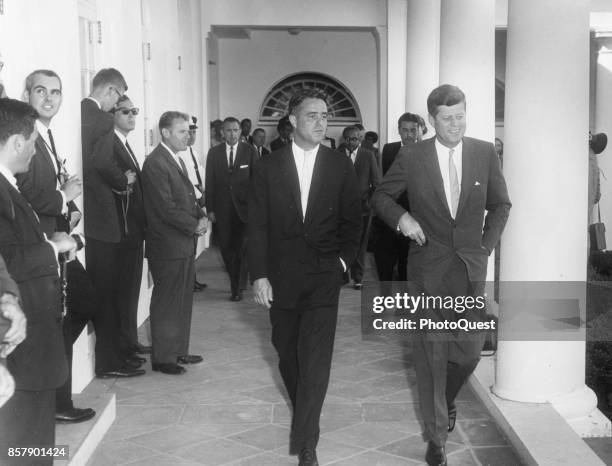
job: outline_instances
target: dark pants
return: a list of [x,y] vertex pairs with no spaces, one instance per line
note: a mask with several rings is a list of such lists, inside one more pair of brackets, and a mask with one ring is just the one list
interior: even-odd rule
[[375,245],[374,256],[379,280],[382,284],[381,294],[386,295],[391,293],[390,281],[393,281],[393,272],[396,265],[398,272],[398,281],[406,281],[407,277],[407,259],[410,240],[389,227],[381,221],[377,219],[375,227],[377,230],[377,239]]
[[[444,446],[448,436],[448,409],[453,405],[457,395],[478,363],[485,338],[485,333],[447,331],[443,333],[416,333],[413,345],[414,357],[421,414],[424,422],[426,439],[439,446]],[[456,256],[446,273],[440,290],[431,290],[433,295],[448,296],[471,296],[475,295],[472,284],[469,282],[464,262]],[[451,310],[445,310],[443,314],[429,311],[428,317],[437,320],[444,318],[451,320],[464,317],[475,321],[474,314],[470,317],[467,313],[460,315]],[[416,290],[410,290],[413,295]]]
[[137,247],[133,248],[123,247],[119,247],[119,252],[117,262],[118,285],[117,286],[117,298],[115,306],[120,327],[119,340],[119,348],[124,353],[128,353],[130,348],[138,343],[137,330],[137,317],[139,296],[142,277],[143,261],[143,248],[142,243]]
[[241,221],[233,206],[230,209],[230,216],[229,221],[217,225],[217,231],[221,253],[227,271],[230,279],[231,293],[236,295],[240,290],[240,279],[241,263],[245,248],[246,224]]
[[96,356],[95,367],[96,373],[104,372],[117,369],[119,364],[118,357],[118,342],[119,324],[115,307],[117,296],[118,272],[118,253],[117,244],[100,241],[88,238],[85,249],[86,257],[87,272],[95,288],[99,308],[93,318],[93,322],[96,334]]
[[178,357],[188,355],[193,299],[193,288],[195,276],[194,256],[181,259],[167,260],[158,260],[149,258],[149,266],[153,277],[154,285],[151,298],[150,311],[150,321],[152,341],[152,363],[156,364],[167,363],[176,363]]
[[49,457],[36,457],[8,458],[7,453],[7,448],[14,447],[25,447],[29,446],[51,448],[55,447],[55,390],[30,391],[26,390],[16,390],[14,394],[0,410],[0,465],[53,465],[53,459]]
[[291,430],[290,453],[297,454],[305,447],[316,448],[320,431],[319,424],[320,416],[329,381],[338,309],[338,300],[341,276],[338,271],[331,279],[329,274],[310,275],[305,277],[304,289],[295,308],[291,309],[278,309],[273,306],[270,311],[270,318],[272,326],[272,342],[279,356],[279,369],[293,407],[293,416]]
[[[67,380],[56,392],[56,407],[59,413],[73,408],[71,388],[71,381],[73,344],[90,321],[96,322],[98,318],[98,300],[96,292],[88,274],[80,262],[76,259],[66,264],[67,295],[66,300],[67,312],[63,322],[63,332],[69,371]],[[113,367],[117,367],[121,364],[118,354],[114,353],[114,356],[101,355],[105,345],[98,346],[98,335],[96,341],[96,361],[101,360],[105,357],[111,360]]]
[[350,269],[351,277],[355,283],[361,283],[363,278],[365,267],[365,260],[372,221],[372,217],[369,212],[362,215],[362,227],[361,234],[359,251],[354,263],[351,265]]

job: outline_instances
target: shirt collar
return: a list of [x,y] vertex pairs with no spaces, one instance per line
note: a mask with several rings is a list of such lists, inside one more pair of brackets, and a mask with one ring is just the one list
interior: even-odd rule
[[234,149],[234,153],[237,149],[237,146],[239,142],[239,141],[233,145],[229,145],[227,142],[225,143],[226,147],[226,152],[229,152],[231,149],[232,148]]
[[126,136],[121,133],[120,131],[115,128],[114,131],[117,136],[124,145],[126,145],[127,140]]
[[0,164],[0,174],[4,176],[7,181],[18,191],[19,191],[17,184],[16,179],[12,172],[6,167],[4,165]]
[[175,158],[177,157],[177,153],[176,155],[163,141],[159,143]]
[[101,105],[99,101],[94,98],[90,96],[88,96],[87,99],[89,99],[93,101],[97,106],[100,110],[101,109]]
[[294,154],[304,155],[308,154],[317,153],[319,149],[320,144],[317,144],[313,149],[309,150],[305,150],[298,146],[295,142],[296,141],[292,141],[292,149]]
[[[448,154],[451,149],[441,143],[436,136],[435,140],[435,144],[436,150],[438,154]],[[452,148],[452,149],[456,155],[456,153],[461,153],[462,151],[462,141],[460,141],[456,146]]]

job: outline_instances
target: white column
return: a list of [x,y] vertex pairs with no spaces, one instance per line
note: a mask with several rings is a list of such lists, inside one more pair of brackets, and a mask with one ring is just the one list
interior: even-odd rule
[[[602,196],[600,202],[601,217],[604,224],[612,225],[612,159],[610,155],[612,151],[612,112],[610,108],[610,102],[612,102],[612,31],[604,34],[598,32],[596,42],[598,49],[596,68],[595,112],[594,133],[604,132],[608,135],[609,141],[606,150],[598,156],[599,166],[603,174],[600,178]],[[606,242],[608,249],[612,249],[612,228],[608,227],[606,234]]]
[[[427,121],[427,108],[426,101],[429,94],[439,83],[440,26],[440,0],[430,0],[425,2],[421,0],[407,0],[407,40],[406,69],[406,100],[405,111],[419,114]],[[400,115],[397,115],[391,126],[395,128],[395,123]]]
[[[586,277],[587,243],[586,235],[587,215],[587,182],[588,172],[587,139],[589,116],[589,0],[514,0],[509,3],[506,86],[504,171],[513,205],[502,243],[501,296],[500,314],[502,322],[517,315],[521,310],[504,304],[504,282],[584,282]],[[545,336],[538,341],[500,341],[497,362],[494,393],[504,399],[527,402],[550,402],[578,433],[584,435],[592,433],[596,423],[586,418],[596,412],[596,400],[592,391],[585,386],[585,339],[577,341],[552,341]],[[574,298],[579,299],[584,314],[584,286],[576,288]]]
[[388,0],[387,5],[387,37],[388,41],[387,50],[387,135],[381,135],[381,143],[398,140],[397,126],[393,124],[401,114],[405,112],[406,78],[406,37],[407,15],[406,10],[407,6],[405,0]]
[[466,95],[468,122],[466,135],[494,142],[495,111],[494,84],[495,75],[494,70],[495,2],[488,0],[443,0],[441,4],[440,61],[440,71],[439,80],[440,84],[453,84],[461,88]]

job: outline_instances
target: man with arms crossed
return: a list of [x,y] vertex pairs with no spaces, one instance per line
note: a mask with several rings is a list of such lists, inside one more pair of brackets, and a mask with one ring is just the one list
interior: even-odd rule
[[[456,86],[442,85],[431,92],[427,101],[429,120],[436,132],[436,137],[404,148],[374,195],[373,202],[376,212],[390,227],[398,229],[412,240],[408,260],[408,292],[415,297],[423,293],[428,296],[483,296],[488,257],[499,240],[511,207],[505,182],[493,144],[464,136],[466,125],[466,103],[464,93]],[[485,333],[459,332],[436,334],[429,332],[416,332],[413,346],[421,411],[429,444],[425,458],[428,465],[446,465],[445,445],[449,431],[453,430],[456,418],[455,397],[478,363]],[[484,309],[470,309],[459,315],[453,310],[434,309],[427,316],[442,321],[456,320],[457,316],[474,321],[485,320]],[[409,212],[395,201],[403,191],[407,191]],[[424,317],[423,310],[417,310],[417,317]]]
[[293,142],[268,156],[260,158],[255,166],[249,197],[249,263],[256,302],[270,309],[272,328],[272,342],[279,355],[279,369],[293,407],[290,454],[299,454],[299,466],[318,466],[316,448],[319,437],[319,419],[329,380],[342,275],[358,254],[361,226],[361,202],[355,171],[349,158],[320,144],[325,135],[327,124],[327,107],[324,94],[315,89],[306,89],[295,93],[288,106],[289,120],[295,129]]
[[145,244],[145,252],[154,282],[150,308],[150,318],[152,342],[152,370],[176,376],[185,372],[183,365],[202,362],[202,356],[188,354],[192,312],[196,237],[206,233],[206,220],[203,212],[197,203],[193,185],[190,181],[185,163],[177,154],[187,149],[189,130],[188,115],[170,110],[161,116],[158,126],[163,139],[143,163],[142,179],[147,225]]

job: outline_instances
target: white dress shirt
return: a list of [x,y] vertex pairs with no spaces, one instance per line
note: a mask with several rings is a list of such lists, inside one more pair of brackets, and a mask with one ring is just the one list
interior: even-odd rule
[[[58,174],[58,170],[57,163],[55,157],[52,152],[52,146],[48,134],[48,130],[50,129],[53,131],[50,124],[48,128],[41,121],[37,119],[36,122],[36,126],[39,134],[42,138],[46,145],[50,163],[53,166],[56,177],[56,189],[60,194],[62,198],[62,205],[61,214],[67,214],[68,210],[65,194],[61,191],[61,187],[59,181]],[[60,159],[60,163],[63,163],[60,158],[58,153],[58,159]]]
[[225,145],[226,149],[226,156],[228,164],[228,167],[230,167],[230,149],[233,148],[233,160],[235,166],[236,159],[236,155],[238,143],[237,143],[232,146],[231,146],[226,143]]
[[346,150],[347,155],[351,160],[354,166],[355,163],[357,152],[359,148],[358,146],[354,151],[350,152],[348,148]]
[[[440,170],[442,177],[445,194],[449,210],[452,214],[451,199],[450,181],[449,162],[449,153],[450,149],[439,142],[436,137],[435,146]],[[459,187],[461,190],[462,174],[462,141],[453,148],[453,159],[457,172]]]
[[319,147],[319,145],[308,151],[306,151],[301,148],[294,142],[292,142],[292,151],[298,174],[300,188],[302,212],[304,220],[306,214],[308,199],[316,157]]

